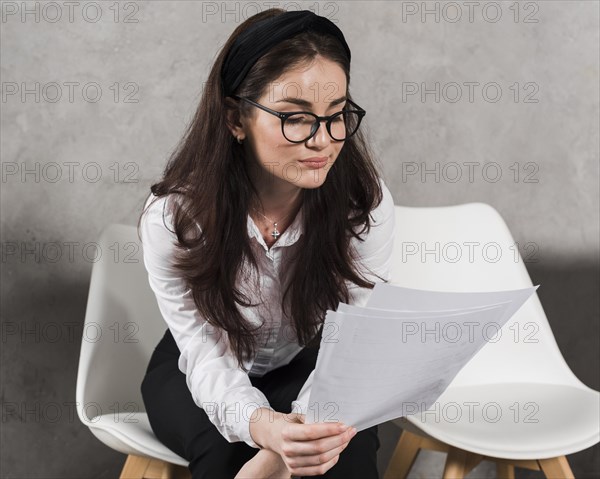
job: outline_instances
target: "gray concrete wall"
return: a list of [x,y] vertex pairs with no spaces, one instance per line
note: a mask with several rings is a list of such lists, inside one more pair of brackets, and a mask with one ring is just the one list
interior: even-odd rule
[[[167,1],[123,2],[2,2],[1,44],[2,212],[2,398],[1,477],[6,478],[116,478],[125,458],[102,444],[72,414],[77,368],[93,253],[85,249],[108,223],[135,223],[149,186],[158,176],[196,106],[205,77],[218,49],[239,22],[270,5],[296,10],[295,3]],[[481,201],[494,205],[506,220],[527,261],[527,265],[566,362],[584,383],[599,390],[599,132],[598,1],[480,2],[374,2],[344,1],[301,4],[339,23],[353,52],[352,95],[368,111],[364,126],[381,161],[396,204],[416,206],[444,205]],[[599,446],[568,456],[577,478],[600,475]],[[438,453],[421,454],[411,477],[440,477],[444,457]],[[381,468],[386,464],[400,429],[389,423],[382,428]],[[471,477],[495,477],[491,465],[484,462]],[[60,405],[58,420],[46,415],[49,402]],[[53,325],[63,334],[54,342],[46,326]],[[540,477],[520,470],[516,477]]]

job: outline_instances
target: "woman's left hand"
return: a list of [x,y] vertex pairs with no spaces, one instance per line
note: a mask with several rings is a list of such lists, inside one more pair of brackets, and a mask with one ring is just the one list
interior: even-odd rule
[[286,466],[283,460],[279,454],[269,449],[261,448],[253,458],[246,462],[235,477],[235,479],[290,479],[291,475]]

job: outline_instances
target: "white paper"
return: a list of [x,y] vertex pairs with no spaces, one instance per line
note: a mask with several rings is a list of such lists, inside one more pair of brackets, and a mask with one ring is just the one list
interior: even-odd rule
[[427,410],[441,395],[464,366],[502,327],[534,292],[539,286],[518,290],[480,293],[444,292],[418,290],[377,282],[365,308],[340,303],[336,312],[327,311],[306,416],[305,423],[337,421],[356,427],[359,431],[392,419]]

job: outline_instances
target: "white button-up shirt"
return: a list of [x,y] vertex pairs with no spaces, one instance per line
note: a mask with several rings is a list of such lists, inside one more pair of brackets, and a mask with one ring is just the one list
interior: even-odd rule
[[[171,265],[177,239],[173,232],[172,213],[168,207],[167,196],[163,196],[152,203],[142,218],[140,229],[143,246],[143,257],[150,286],[156,296],[159,309],[180,351],[178,367],[186,376],[187,385],[196,404],[206,412],[210,420],[229,442],[243,441],[255,448],[259,448],[250,435],[250,418],[255,409],[261,407],[272,408],[264,394],[250,383],[249,376],[261,376],[274,369],[288,364],[301,349],[294,335],[290,318],[282,312],[281,301],[285,287],[293,270],[290,260],[303,228],[303,206],[299,211],[294,220],[269,249],[257,226],[248,214],[247,230],[258,261],[259,270],[258,278],[252,268],[248,268],[252,281],[245,281],[238,285],[256,303],[262,298],[260,306],[245,308],[239,307],[241,313],[254,325],[262,325],[255,359],[243,363],[249,369],[248,374],[238,367],[225,332],[212,326],[200,315],[189,289]],[[351,243],[359,254],[361,271],[372,283],[380,281],[372,272],[389,281],[395,228],[394,201],[385,183],[380,179],[384,195],[381,204],[371,212],[371,230],[362,243],[352,237]],[[314,370],[312,371],[292,406],[292,412],[306,414]],[[347,282],[351,300],[350,304],[361,306],[365,304],[371,292],[369,288],[360,288],[353,283]],[[148,206],[155,197],[151,193],[144,204]],[[259,292],[251,286],[260,284]]]

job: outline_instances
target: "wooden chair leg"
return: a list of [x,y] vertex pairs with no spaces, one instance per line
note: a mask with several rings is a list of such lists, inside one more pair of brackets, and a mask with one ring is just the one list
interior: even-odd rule
[[565,455],[553,458],[540,460],[515,460],[501,459],[479,455],[445,444],[434,439],[422,437],[405,429],[402,433],[384,475],[384,479],[405,479],[413,465],[420,450],[425,449],[447,452],[447,456],[442,479],[462,479],[483,460],[495,461],[498,479],[515,479],[515,467],[519,467],[532,470],[541,470],[547,479],[575,479]]
[[188,468],[159,460],[147,458],[133,455],[129,455],[121,472],[120,479],[191,479],[191,474]]
[[500,479],[515,479],[514,465],[506,463],[502,463],[496,462],[497,478]]
[[143,479],[147,469],[150,465],[151,459],[144,457],[137,456],[133,455],[128,455],[126,461],[119,477],[119,479]]
[[413,465],[420,450],[422,438],[421,437],[406,430],[403,430],[399,441],[398,442],[384,475],[384,479],[405,479]]
[[464,479],[466,468],[469,453],[464,450],[456,448],[451,446],[448,453],[443,474],[443,479]]
[[560,456],[558,457],[540,460],[537,461],[541,469],[544,473],[547,479],[574,479],[574,476],[569,465],[567,458],[564,456]]

